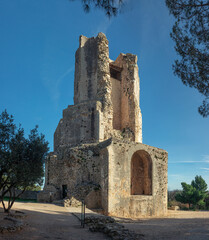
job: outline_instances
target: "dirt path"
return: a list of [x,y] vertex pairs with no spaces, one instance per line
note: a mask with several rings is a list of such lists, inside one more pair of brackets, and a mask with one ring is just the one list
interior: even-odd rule
[[[76,217],[69,212],[77,212],[81,210],[72,208],[67,209],[63,207],[52,204],[28,203],[15,203],[14,209],[24,211],[27,215],[24,221],[29,224],[22,230],[15,233],[10,233],[0,234],[0,240],[45,240],[43,239],[58,240],[97,240],[110,239],[103,234],[99,233],[91,233],[86,226],[84,229],[80,227],[80,223]],[[162,218],[156,218],[142,219],[125,223],[122,224],[127,228],[143,235],[145,240],[209,240],[209,212],[174,211],[169,211],[168,217]]]
[[123,225],[127,228],[141,234],[145,234],[145,240],[203,240],[209,240],[209,212],[204,212],[182,211],[169,211],[167,218],[160,218],[152,219],[154,218],[146,219],[142,219],[138,222],[134,223],[124,223]]
[[20,210],[26,212],[27,216],[24,220],[28,225],[22,230],[18,232],[14,233],[8,233],[0,234],[0,240],[42,240],[46,239],[55,240],[61,239],[59,240],[98,240],[109,239],[104,235],[100,233],[91,233],[87,227],[81,229],[80,223],[77,218],[70,213],[63,207],[52,204],[28,203],[15,203],[14,208],[16,210]]

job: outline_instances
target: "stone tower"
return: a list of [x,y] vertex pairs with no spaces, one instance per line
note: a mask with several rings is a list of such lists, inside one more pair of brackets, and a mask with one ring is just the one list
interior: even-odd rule
[[99,33],[96,38],[88,38],[81,36],[78,50],[76,51],[75,64],[74,95],[74,105],[71,105],[63,111],[63,116],[55,132],[54,139],[54,146],[55,150],[62,145],[75,145],[83,143],[87,143],[100,142],[114,136],[119,136],[122,132],[130,138],[130,140],[137,142],[142,142],[142,129],[141,112],[139,106],[139,82],[137,61],[137,57],[132,54],[120,54],[114,63],[109,58],[109,53],[108,42],[104,33]]
[[78,50],[76,51],[75,62],[74,97],[74,104],[63,110],[63,116],[58,125],[54,135],[54,152],[50,153],[46,165],[46,177],[44,191],[39,194],[39,200],[46,201],[58,200],[63,198],[68,199],[68,203],[72,205],[84,199],[88,207],[94,209],[102,209],[104,214],[125,217],[135,217],[151,215],[161,215],[166,213],[167,205],[167,153],[163,150],[142,144],[142,118],[139,103],[139,82],[137,60],[137,56],[132,54],[120,54],[115,61],[109,59],[108,41],[104,33],[99,33],[97,37],[89,38],[81,36]]

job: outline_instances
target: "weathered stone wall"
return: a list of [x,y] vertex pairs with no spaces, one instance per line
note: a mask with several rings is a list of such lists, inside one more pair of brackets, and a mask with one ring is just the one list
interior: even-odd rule
[[[108,174],[109,172],[108,193],[108,214],[113,216],[128,217],[136,218],[142,216],[154,216],[165,215],[167,211],[167,152],[163,150],[139,143],[132,143],[123,141],[119,141],[115,139],[112,143],[108,148],[109,156],[109,167]],[[151,158],[152,162],[152,195],[131,195],[131,161],[133,154],[139,150],[143,150],[149,154]]]
[[[33,191],[27,190],[21,194],[18,198],[30,200],[36,200],[37,198],[37,193],[38,195],[39,191]],[[22,191],[17,189],[15,191],[15,195],[18,196]],[[5,197],[9,197],[10,195],[11,194],[7,193],[6,192]]]
[[67,197],[64,203],[79,205],[81,200],[85,199],[88,208],[102,208],[105,214],[123,217],[136,217],[152,215],[158,216],[166,213],[167,205],[167,153],[163,150],[142,144],[142,117],[139,105],[139,81],[137,61],[137,56],[130,54],[120,54],[115,61],[109,60],[109,51],[107,37],[100,32],[97,37],[93,38],[80,37],[80,43],[76,54],[75,69],[74,104],[63,110],[63,117],[60,121],[54,135],[54,152],[50,154],[46,166],[46,178],[44,190],[38,197],[39,201],[52,201]]
[[121,130],[121,81],[111,77],[112,87],[111,96],[113,108],[113,129],[120,130]]
[[80,44],[79,48],[76,53],[75,75],[74,96],[74,101],[75,105],[81,102],[92,100],[97,100],[101,102],[102,106],[103,118],[102,118],[104,133],[102,140],[107,139],[111,136],[113,112],[111,98],[111,92],[112,84],[110,80],[109,61],[109,52],[108,41],[106,37],[103,33],[99,33],[96,38],[87,38],[83,36],[80,37]]
[[[64,147],[55,155],[52,154],[47,164],[48,174],[46,177],[46,184],[45,188],[47,189],[47,185],[55,187],[58,194],[51,194],[51,199],[62,198],[62,185],[67,185],[68,192],[67,196],[69,199],[74,198],[78,201],[85,199],[88,208],[102,208],[104,213],[107,215],[136,218],[142,216],[156,216],[165,215],[167,211],[167,152],[163,150],[139,143],[135,143],[116,139],[110,139],[98,144],[84,144],[77,147],[68,148]],[[134,154],[139,151],[143,152],[150,157],[151,170],[151,175],[147,182],[149,186],[145,186],[144,191],[135,195],[131,192],[132,178],[131,162]],[[142,177],[148,178],[145,173]],[[138,179],[139,184],[142,179]],[[147,168],[150,166],[144,166]]]
[[[39,199],[50,201],[61,199],[63,198],[63,185],[67,185],[67,196],[69,199],[74,198],[78,201],[84,200],[85,198],[88,207],[93,208],[107,208],[106,198],[107,200],[108,178],[108,153],[106,147],[109,143],[109,141],[105,141],[99,144],[84,144],[77,147],[65,147],[59,148],[57,153],[51,153],[48,160],[46,164],[46,171],[44,192],[45,191],[51,192],[51,198],[42,195]],[[94,198],[98,198],[97,199],[96,203]]]
[[121,74],[121,129],[129,128],[133,133],[133,136],[132,141],[138,142],[142,142],[142,118],[141,111],[139,105],[139,81],[137,61],[137,56],[132,54],[120,54],[114,63],[116,65],[122,69]]
[[109,185],[108,186],[109,182],[108,180],[109,174],[109,155],[107,147],[110,143],[110,142],[108,139],[105,143],[106,147],[101,149],[99,155],[100,155],[101,167],[101,179],[100,183],[101,189],[101,208],[103,209],[103,213],[107,215],[108,215],[108,203]]
[[[120,135],[128,130],[129,132],[128,138],[133,141],[138,142],[142,142],[142,127],[141,112],[139,106],[139,82],[137,62],[137,56],[130,54],[120,54],[114,63],[109,58],[109,53],[108,42],[104,34],[100,33],[96,38],[87,38],[83,36],[80,37],[80,44],[76,53],[75,70],[74,99],[75,105],[68,106],[63,112],[63,117],[60,121],[54,135],[54,150],[57,151],[58,146],[72,146],[83,143],[100,142],[118,134]],[[111,75],[111,68],[118,68],[120,77],[117,79]],[[127,137],[124,133],[123,137]]]
[[60,122],[55,132],[54,137],[54,150],[57,151],[58,147],[63,146],[71,146],[76,145],[79,143],[85,143],[98,142],[104,139],[104,129],[102,123],[103,115],[101,102],[97,101],[89,101],[88,103],[84,102],[76,105],[72,105],[68,106],[68,108],[63,110],[63,118]]
[[98,46],[97,42],[97,38],[88,38],[84,36],[80,36],[79,47],[77,51],[76,50],[75,61],[75,71],[74,92],[74,103],[77,104],[86,101],[91,100],[95,100],[97,96],[97,65],[98,53],[97,46]]

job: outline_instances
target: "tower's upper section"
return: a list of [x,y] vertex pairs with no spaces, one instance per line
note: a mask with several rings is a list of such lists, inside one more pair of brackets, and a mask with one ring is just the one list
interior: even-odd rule
[[103,33],[99,33],[96,37],[88,38],[84,36],[80,36],[80,40],[79,47],[76,52],[75,59],[74,99],[74,104],[63,111],[63,116],[56,130],[54,138],[55,149],[60,146],[65,145],[74,145],[82,143],[88,143],[102,141],[112,137],[126,138],[136,142],[142,142],[142,123],[141,112],[139,106],[139,82],[137,60],[137,56],[132,54],[120,54],[115,61],[109,60],[109,52],[108,41],[106,37]]
[[[79,47],[76,52],[75,59],[75,71],[74,94],[74,105],[85,101],[98,99],[98,95],[101,88],[101,84],[103,77],[109,73],[109,54],[108,41],[103,33],[99,33],[97,37],[88,38],[84,36],[80,36]],[[106,87],[108,86],[103,86]]]

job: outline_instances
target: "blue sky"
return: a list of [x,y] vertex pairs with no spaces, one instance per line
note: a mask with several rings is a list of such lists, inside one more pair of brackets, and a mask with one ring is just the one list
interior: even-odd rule
[[0,0],[0,113],[6,108],[9,113],[14,115],[17,124],[21,123],[27,133],[38,123],[40,132],[45,135],[50,144],[51,152],[53,148],[53,134],[62,115],[62,110],[73,103],[74,55],[78,45],[79,35],[84,35],[88,37],[96,36],[100,32],[104,32],[109,40],[110,58],[116,59],[120,52],[137,54],[138,59],[140,82],[140,104],[143,120],[143,143],[165,149],[169,153],[168,174],[168,186],[170,190],[180,188],[182,180],[188,183],[197,175],[202,175],[209,186],[209,118],[204,119],[198,114],[197,109],[203,98],[196,90],[183,85],[180,79],[174,76],[172,70],[172,64],[177,57],[174,48],[174,44],[169,36],[174,20],[169,14],[163,0],[126,0],[126,7],[117,18],[108,19],[101,10],[92,9],[89,14],[84,13],[80,1],[76,0],[72,2],[68,0]]

